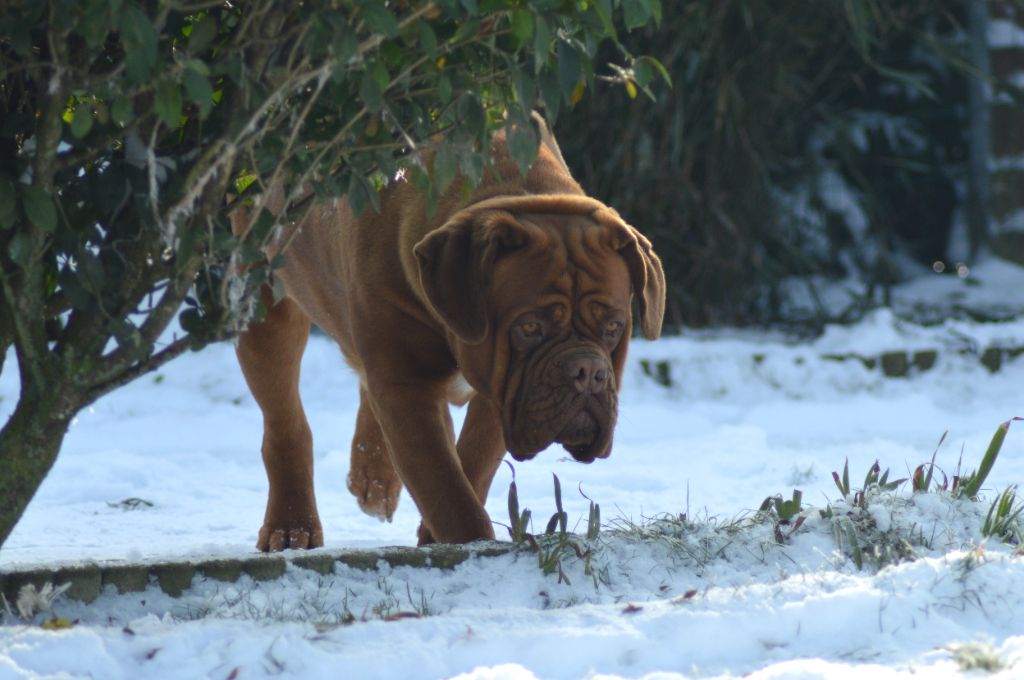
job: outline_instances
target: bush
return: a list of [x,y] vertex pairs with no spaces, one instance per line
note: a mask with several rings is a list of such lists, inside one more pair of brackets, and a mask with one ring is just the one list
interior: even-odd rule
[[[657,54],[675,81],[671,91],[661,92],[656,100],[615,96],[616,83],[607,85],[560,119],[557,133],[568,161],[587,190],[609,201],[649,234],[665,264],[670,286],[669,321],[676,326],[783,321],[782,281],[793,275],[859,275],[871,291],[883,291],[901,276],[908,259],[929,265],[944,255],[965,154],[966,81],[956,64],[960,3],[944,0],[818,2],[735,0],[694,0],[666,4],[662,30],[646,29],[624,39],[625,45]],[[823,310],[821,321],[842,316],[846,310]]]

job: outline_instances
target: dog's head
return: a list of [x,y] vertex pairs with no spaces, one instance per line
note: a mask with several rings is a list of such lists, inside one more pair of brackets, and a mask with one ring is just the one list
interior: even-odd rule
[[516,460],[527,460],[556,441],[583,463],[609,456],[617,411],[617,394],[632,326],[632,298],[638,301],[640,328],[647,339],[659,337],[664,310],[665,284],[663,269],[648,240],[602,203],[582,196],[556,195],[492,198],[463,210],[429,234],[415,247],[425,299],[448,329],[456,360],[470,385],[497,405],[501,413],[506,447]]

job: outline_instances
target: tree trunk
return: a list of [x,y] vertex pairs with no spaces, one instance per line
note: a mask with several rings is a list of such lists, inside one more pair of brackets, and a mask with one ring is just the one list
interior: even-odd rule
[[80,407],[67,407],[63,399],[51,395],[47,398],[36,399],[23,392],[15,411],[0,432],[0,548],[4,544],[43,480],[53,465],[71,420]]

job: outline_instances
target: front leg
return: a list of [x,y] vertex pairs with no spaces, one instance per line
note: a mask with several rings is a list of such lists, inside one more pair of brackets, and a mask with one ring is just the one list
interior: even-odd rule
[[495,539],[491,521],[464,472],[455,450],[443,381],[407,383],[370,382],[369,389],[371,404],[387,443],[395,468],[421,513],[423,524],[431,537],[442,543],[464,543],[482,539]]
[[[458,457],[463,471],[480,503],[485,504],[492,481],[506,451],[500,414],[496,406],[483,395],[476,394],[469,403],[465,420],[457,444]],[[419,529],[419,541],[420,545],[435,542],[431,534],[422,523]]]
[[365,388],[360,386],[360,403],[351,447],[350,468],[347,480],[348,489],[356,497],[360,507],[364,512],[381,520],[390,522],[397,506],[402,488],[402,483],[394,467],[384,436],[373,412]]

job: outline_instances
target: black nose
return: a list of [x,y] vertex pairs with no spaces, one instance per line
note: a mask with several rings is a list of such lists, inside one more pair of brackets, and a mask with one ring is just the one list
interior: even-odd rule
[[597,394],[603,391],[608,377],[607,364],[601,356],[589,353],[585,353],[568,358],[564,364],[566,374],[570,377],[577,392]]

